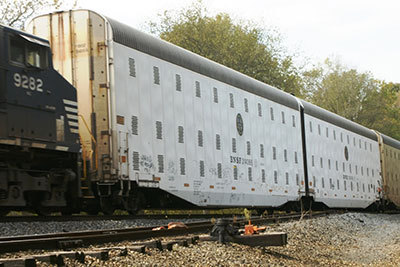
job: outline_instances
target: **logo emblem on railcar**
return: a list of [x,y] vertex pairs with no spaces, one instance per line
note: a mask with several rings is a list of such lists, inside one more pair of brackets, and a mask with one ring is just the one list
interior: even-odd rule
[[237,130],[239,135],[242,136],[244,128],[243,124],[243,120],[241,115],[239,112],[236,117],[236,122]]
[[347,146],[345,146],[344,151],[344,155],[347,162],[349,158],[349,154]]

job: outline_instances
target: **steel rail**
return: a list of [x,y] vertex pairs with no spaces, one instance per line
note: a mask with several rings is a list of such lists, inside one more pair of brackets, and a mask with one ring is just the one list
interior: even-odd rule
[[[167,226],[164,226],[165,229],[155,231],[150,227],[127,228],[121,229],[100,230],[60,233],[25,236],[18,236],[4,237],[0,238],[0,253],[11,252],[32,249],[59,249],[69,245],[74,246],[85,246],[102,243],[126,241],[127,240],[131,241],[170,236],[185,235],[192,233],[206,232],[211,230],[214,224],[209,220],[207,221],[189,223],[183,228],[179,228],[167,229]],[[269,224],[273,223],[300,219],[301,218],[309,218],[327,215],[337,211],[330,210],[322,212],[315,212],[307,214],[291,214],[274,217],[262,218],[251,218],[252,223],[262,223]],[[247,223],[247,220],[232,220],[233,225],[243,225]]]

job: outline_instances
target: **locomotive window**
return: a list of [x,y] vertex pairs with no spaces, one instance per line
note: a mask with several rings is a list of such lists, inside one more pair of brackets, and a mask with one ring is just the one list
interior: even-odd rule
[[10,60],[15,63],[25,64],[25,59],[24,61],[25,55],[25,48],[24,43],[15,39],[11,39],[10,42]]
[[[17,64],[24,65],[28,67],[32,67],[37,68],[44,69],[48,67],[47,56],[47,46],[39,45],[32,40],[28,42],[26,40],[15,38],[10,38],[10,61]],[[26,38],[28,37],[23,37]]]

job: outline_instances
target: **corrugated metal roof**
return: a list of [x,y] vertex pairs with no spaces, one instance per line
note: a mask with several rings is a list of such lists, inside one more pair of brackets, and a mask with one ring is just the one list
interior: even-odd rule
[[395,139],[390,137],[383,134],[381,134],[383,141],[384,144],[391,146],[395,148],[400,149],[400,141],[399,141]]
[[291,95],[287,93],[249,77],[241,73],[210,60],[184,49],[138,30],[109,18],[107,19],[111,26],[113,39],[116,42],[150,55],[172,63],[219,81],[241,89],[248,92],[252,93],[297,110],[299,109],[297,100]]
[[371,139],[377,142],[377,137],[375,133],[370,129],[360,125],[354,122],[344,118],[338,115],[307,102],[302,100],[303,105],[305,114],[307,114],[314,117],[350,131]]

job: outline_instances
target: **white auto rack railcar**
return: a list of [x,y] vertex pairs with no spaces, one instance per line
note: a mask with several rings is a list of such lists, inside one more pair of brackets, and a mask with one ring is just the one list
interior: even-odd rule
[[143,204],[155,206],[177,205],[180,200],[201,207],[248,207],[269,208],[297,202],[303,197],[313,198],[331,207],[366,207],[376,200],[376,191],[366,191],[366,185],[376,187],[380,171],[376,135],[369,130],[226,67],[89,10],[75,10],[38,16],[27,26],[30,32],[50,40],[56,69],[78,89],[79,126],[87,172],[88,186],[94,193],[93,198],[100,200],[103,211],[109,212],[120,204],[133,213]]

